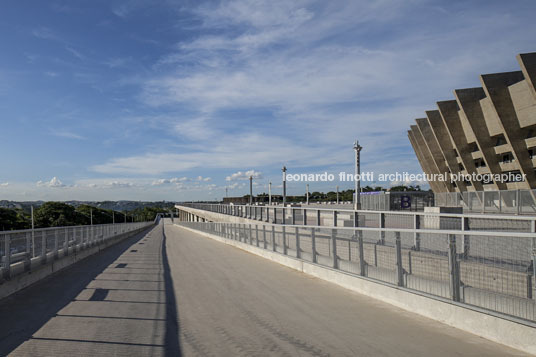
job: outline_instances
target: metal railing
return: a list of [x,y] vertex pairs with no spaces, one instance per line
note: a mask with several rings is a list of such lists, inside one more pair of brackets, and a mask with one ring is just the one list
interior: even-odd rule
[[463,207],[465,212],[496,213],[521,214],[536,214],[536,190],[524,189],[516,190],[484,191],[450,192],[434,193],[436,206],[445,207]]
[[0,231],[0,281],[12,277],[14,268],[19,265],[17,272],[30,271],[32,266],[36,261],[43,264],[59,258],[101,243],[119,235],[142,229],[156,223],[156,222],[144,222],[78,226],[72,226],[22,230]]
[[522,319],[532,324],[536,321],[536,311],[534,270],[536,257],[534,233],[490,231],[474,231],[466,233],[458,231],[437,229],[422,229],[346,227],[329,228],[298,225],[251,224],[200,222],[183,222],[180,225],[275,252],[363,277],[442,299],[448,299],[457,303],[479,307],[512,318]]
[[182,203],[175,206],[180,210],[181,206],[269,223],[325,227],[357,227],[370,228],[431,229],[466,231],[520,232],[536,233],[536,217],[507,215],[459,214],[419,212],[354,210],[321,208],[305,206],[300,207],[266,206],[244,205],[206,204],[196,203]]

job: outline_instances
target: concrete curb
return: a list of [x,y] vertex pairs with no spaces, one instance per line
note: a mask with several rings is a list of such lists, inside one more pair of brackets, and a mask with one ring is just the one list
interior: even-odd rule
[[9,280],[3,281],[0,285],[0,300],[5,298],[45,278],[50,275],[70,266],[119,242],[146,230],[152,229],[155,226],[149,226],[130,232],[121,234],[115,237],[78,251],[69,248],[69,255],[60,256],[56,261],[52,257],[47,257],[51,262],[41,266],[32,262],[32,270],[28,272],[23,272],[23,264],[19,268],[15,267],[15,275]]
[[181,228],[238,248],[293,269],[335,284],[350,290],[390,304],[413,313],[444,323],[448,325],[521,351],[536,355],[536,328],[520,323],[451,303],[383,284],[327,267],[322,266],[271,251],[266,250],[240,242],[227,239],[213,234],[202,232],[191,228],[175,225]]

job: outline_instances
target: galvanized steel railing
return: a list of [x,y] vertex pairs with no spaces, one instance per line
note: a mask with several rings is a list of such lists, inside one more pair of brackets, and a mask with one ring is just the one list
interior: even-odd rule
[[119,235],[135,231],[152,225],[156,222],[121,223],[100,225],[60,227],[10,231],[0,231],[0,255],[1,261],[0,280],[10,278],[14,269],[18,272],[30,271],[33,264],[45,264],[50,261],[104,242]]
[[[181,221],[181,225],[229,239],[239,241],[307,261],[386,283],[464,304],[481,308],[507,316],[523,319],[532,323],[536,322],[536,292],[535,288],[536,234],[532,232],[534,228],[534,219],[522,218],[518,222],[527,222],[526,232],[514,224],[515,230],[499,229],[500,223],[509,217],[500,218],[497,224],[472,230],[451,229],[442,225],[442,215],[427,223],[428,228],[400,227],[397,220],[386,220],[386,224],[369,227],[318,227],[296,224],[273,224],[261,222],[253,224],[197,222],[195,217],[184,215],[185,211],[178,218],[195,221]],[[448,217],[464,220],[468,216],[450,215]],[[432,217],[422,217],[423,223]]]

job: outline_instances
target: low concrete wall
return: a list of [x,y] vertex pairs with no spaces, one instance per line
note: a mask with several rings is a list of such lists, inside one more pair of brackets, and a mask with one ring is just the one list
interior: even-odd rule
[[382,301],[414,313],[421,315],[501,344],[532,354],[536,354],[536,327],[526,324],[505,319],[477,308],[473,309],[447,300],[432,298],[420,293],[379,283],[366,278],[357,276],[327,267],[300,260],[283,254],[267,250],[193,229],[180,226],[182,228],[252,253],[312,276],[331,282],[345,288]]
[[0,300],[39,281],[48,276],[78,262],[111,246],[121,241],[146,230],[152,229],[155,226],[149,226],[130,232],[122,234],[89,247],[80,250],[70,247],[67,255],[64,254],[63,249],[58,250],[58,259],[54,259],[53,254],[47,254],[47,263],[42,265],[39,258],[32,259],[31,264],[31,270],[24,273],[24,263],[20,262],[11,266],[13,276],[11,279],[3,281],[0,285]]

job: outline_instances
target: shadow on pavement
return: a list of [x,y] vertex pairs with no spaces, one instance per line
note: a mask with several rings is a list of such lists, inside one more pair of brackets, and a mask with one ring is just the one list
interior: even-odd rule
[[[24,342],[30,339],[32,335],[51,319],[56,316],[59,311],[75,299],[86,286],[114,262],[121,255],[144,237],[152,228],[150,228],[116,244],[69,267],[44,279],[43,280],[0,301],[0,314],[2,321],[0,325],[0,356],[7,355]],[[105,292],[98,292],[94,298],[100,300]]]
[[165,352],[166,356],[181,356],[182,352],[180,346],[179,335],[180,327],[178,322],[179,318],[176,299],[173,285],[166,247],[166,238],[164,226],[163,227],[162,254],[162,258],[164,274],[164,280],[166,300],[166,318],[165,341],[164,339],[165,347]]

